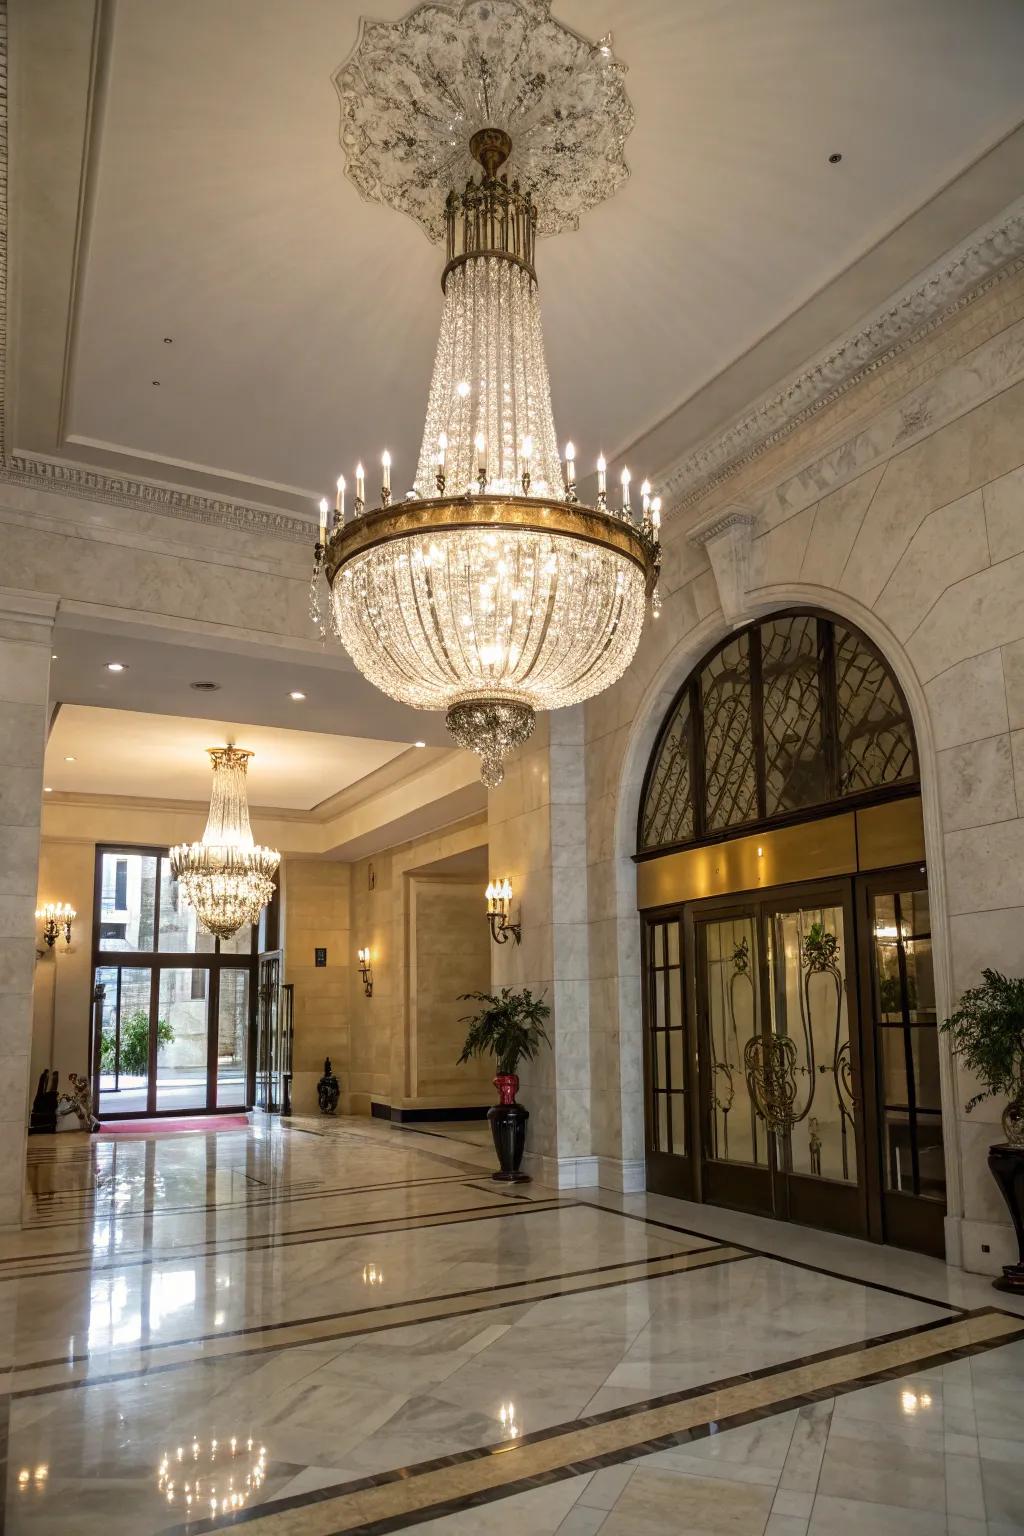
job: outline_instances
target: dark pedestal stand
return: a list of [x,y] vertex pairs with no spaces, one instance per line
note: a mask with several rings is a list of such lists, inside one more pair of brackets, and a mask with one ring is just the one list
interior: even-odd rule
[[1024,1295],[1024,1147],[998,1143],[989,1148],[988,1163],[1010,1212],[1018,1244],[1018,1263],[1003,1266],[1003,1274],[992,1283],[999,1290]]
[[526,1126],[530,1113],[517,1102],[490,1107],[487,1116],[501,1170],[492,1174],[493,1180],[511,1182],[529,1182],[531,1177],[519,1171],[525,1149]]

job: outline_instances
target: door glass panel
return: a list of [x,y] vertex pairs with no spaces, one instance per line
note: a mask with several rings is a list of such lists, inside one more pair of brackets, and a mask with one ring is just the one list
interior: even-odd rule
[[769,1006],[772,1037],[759,1060],[762,1110],[779,1139],[779,1166],[797,1174],[857,1183],[852,1061],[846,986],[846,947],[842,907],[833,905],[771,914],[768,926]]
[[185,1111],[205,1108],[207,1095],[208,1014],[211,973],[203,969],[176,966],[160,969],[157,1020],[157,1063],[156,1108],[162,1111],[178,1110]]
[[96,981],[103,984],[105,989],[102,1017],[100,1073],[100,1114],[144,1113],[148,1107],[148,1069],[151,971],[147,968],[135,967],[118,968],[99,966],[96,971]]
[[879,1067],[878,1078],[879,1107],[883,1133],[884,1176],[887,1190],[942,1201],[945,1195],[936,1008],[927,889],[882,892],[872,897],[873,994]]
[[157,884],[157,859],[155,855],[115,851],[103,852],[100,875],[100,909],[98,927],[98,947],[102,950],[121,952],[147,952],[153,950]]
[[708,988],[707,1007],[712,1080],[710,1085],[712,1144],[709,1155],[718,1160],[768,1166],[767,1137],[748,1090],[744,1061],[747,1045],[757,1033],[756,962],[753,922],[747,917],[703,923]]
[[217,1084],[216,1101],[218,1108],[244,1106],[246,1099],[245,1083],[249,1017],[249,972],[240,968],[223,968],[220,974],[217,1025]]
[[677,918],[651,924],[648,930],[648,951],[653,960],[649,968],[648,1069],[651,1075],[649,1145],[656,1151],[681,1155],[686,1154],[686,1039],[684,1027],[680,957],[680,925]]

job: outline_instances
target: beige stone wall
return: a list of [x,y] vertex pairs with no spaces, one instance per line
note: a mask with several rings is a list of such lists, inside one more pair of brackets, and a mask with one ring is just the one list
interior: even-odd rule
[[30,1081],[33,1090],[43,1068],[56,1067],[65,1086],[72,1071],[88,1076],[92,972],[91,956],[95,862],[95,847],[89,843],[44,838],[41,844],[36,906],[51,902],[70,903],[77,913],[70,947],[60,938],[52,950],[48,949],[36,960]]
[[[351,1050],[350,1086],[352,1113],[369,1114],[372,1100],[399,1107],[445,1107],[455,1104],[489,1102],[493,1093],[488,1080],[477,1068],[459,1069],[450,1089],[419,1082],[417,1064],[420,1037],[424,1039],[428,1059],[435,1051],[430,1038],[439,1021],[441,989],[436,977],[428,982],[425,991],[439,1001],[427,1009],[425,1034],[418,1027],[419,985],[414,986],[416,933],[413,890],[418,877],[431,878],[431,864],[482,846],[488,833],[481,817],[474,817],[451,828],[392,848],[351,865],[350,945],[353,959],[350,983]],[[373,997],[366,999],[355,959],[357,948],[370,947],[373,967]],[[490,961],[482,962],[482,942],[476,941],[477,960],[465,973],[476,978],[473,985],[487,986]],[[478,923],[488,945],[482,887],[478,895]],[[441,1044],[436,1047],[437,1073],[448,1047]],[[469,905],[463,916],[468,923]]]
[[[813,604],[855,622],[881,647],[908,694],[920,749],[940,1010],[989,965],[1024,971],[1024,275],[1002,282],[704,495],[673,511],[665,521],[664,615],[647,630],[635,663],[621,684],[586,707],[587,852],[590,925],[590,1066],[594,1139],[602,1183],[643,1187],[643,1135],[639,968],[633,853],[640,787],[653,739],[671,699],[703,652],[729,630],[706,552],[687,539],[693,525],[737,504],[755,516],[748,587],[736,623],[796,603]],[[997,1131],[999,1105],[987,1104],[967,1118],[961,1109],[971,1090],[944,1052],[943,1096],[949,1192],[948,1257],[984,1272],[1013,1257],[1010,1231],[984,1156]]]
[[409,990],[410,1081],[416,1098],[454,1105],[467,1102],[488,1103],[494,1101],[493,1066],[486,1061],[457,1064],[467,1028],[460,1020],[477,1009],[479,1005],[458,1000],[463,993],[490,990],[492,943],[484,916],[485,906],[480,882],[426,875],[410,877],[409,901],[410,959]]
[[[293,1107],[296,1113],[309,1114],[317,1111],[316,1084],[323,1072],[324,1058],[329,1055],[343,1090],[342,1111],[348,1111],[350,1052],[350,992],[351,954],[349,911],[349,865],[325,860],[288,859],[283,862],[282,884],[284,927],[284,982],[293,984]],[[315,948],[327,948],[327,966],[315,967]]]

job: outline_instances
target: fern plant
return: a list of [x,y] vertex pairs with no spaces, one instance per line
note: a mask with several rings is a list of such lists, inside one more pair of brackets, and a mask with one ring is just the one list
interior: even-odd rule
[[516,1075],[520,1060],[534,1061],[543,1044],[550,1044],[544,1025],[551,1012],[541,997],[535,998],[529,990],[518,992],[503,987],[498,995],[475,992],[460,995],[460,1001],[474,1001],[487,1005],[477,1013],[464,1016],[459,1020],[469,1026],[463,1048],[458,1060],[459,1064],[491,1054],[496,1060],[497,1075]]
[[1010,978],[992,969],[982,971],[983,984],[965,991],[956,1010],[940,1027],[952,1037],[953,1048],[984,1086],[966,1105],[967,1112],[989,1097],[1003,1094],[1013,1101],[1024,1098],[1024,978]]

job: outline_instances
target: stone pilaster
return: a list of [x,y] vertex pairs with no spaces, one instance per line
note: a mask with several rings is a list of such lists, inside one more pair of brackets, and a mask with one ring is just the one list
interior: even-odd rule
[[32,998],[36,940],[34,913],[37,893],[43,776],[53,626],[58,598],[0,586],[0,1228],[20,1224],[25,1160],[25,1140],[29,1099],[28,1073],[32,1036]]
[[582,708],[541,716],[533,739],[508,765],[505,782],[489,795],[488,831],[491,877],[509,877],[513,885],[513,920],[522,922],[522,943],[493,949],[492,985],[521,987],[545,994],[552,1011],[548,1027],[553,1048],[522,1069],[521,1099],[530,1111],[527,1168],[546,1182],[562,1187],[596,1183],[597,1163],[591,1152],[586,810]]

